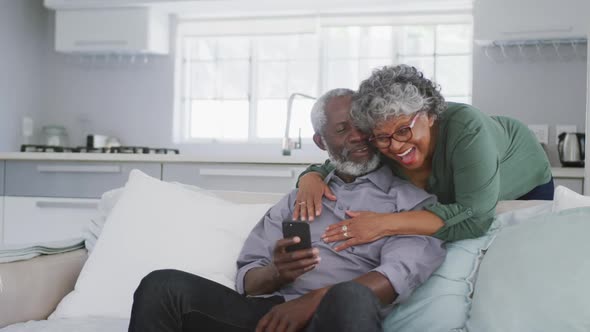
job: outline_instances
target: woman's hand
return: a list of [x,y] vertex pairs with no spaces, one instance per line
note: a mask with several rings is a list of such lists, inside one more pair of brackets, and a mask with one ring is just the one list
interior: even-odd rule
[[392,235],[386,233],[387,216],[391,216],[391,214],[384,214],[366,211],[346,211],[346,214],[352,218],[328,226],[325,232],[322,236],[322,240],[328,243],[340,241],[346,241],[334,248],[337,252],[352,246],[373,242],[385,236]]
[[322,197],[325,196],[329,199],[334,201],[336,198],[319,173],[315,172],[310,172],[301,177],[299,181],[299,187],[296,198],[292,220],[299,220],[307,221],[305,220],[313,221],[315,217],[321,215],[322,205]]

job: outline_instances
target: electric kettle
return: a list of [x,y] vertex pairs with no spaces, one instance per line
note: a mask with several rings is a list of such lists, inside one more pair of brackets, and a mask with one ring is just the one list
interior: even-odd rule
[[558,151],[561,164],[565,167],[584,167],[585,153],[585,134],[579,133],[561,133],[558,137]]

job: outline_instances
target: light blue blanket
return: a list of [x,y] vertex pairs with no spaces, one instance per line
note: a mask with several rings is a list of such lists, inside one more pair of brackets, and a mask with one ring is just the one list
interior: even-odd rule
[[534,217],[551,213],[552,202],[548,201],[532,207],[515,210],[499,214],[487,234],[478,238],[464,240],[446,244],[447,248],[447,255],[445,261],[433,275],[410,296],[408,300],[395,307],[391,314],[384,320],[384,331],[407,332],[423,331],[436,332],[450,332],[463,327],[469,316],[475,283],[479,266],[487,249],[492,245],[497,234],[508,228],[524,223]]

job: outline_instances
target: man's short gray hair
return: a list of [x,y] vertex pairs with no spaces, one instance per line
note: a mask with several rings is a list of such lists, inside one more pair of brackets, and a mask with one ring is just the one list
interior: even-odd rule
[[326,104],[333,98],[338,97],[351,95],[355,94],[353,90],[342,88],[337,88],[329,91],[320,96],[314,104],[311,111],[311,120],[314,132],[320,134],[323,138],[323,132],[327,121],[327,117],[325,111]]
[[440,92],[440,87],[430,80],[424,77],[423,73],[413,67],[406,65],[380,67],[373,71],[371,76],[362,82],[358,91],[353,98],[352,114],[353,120],[360,129],[367,131],[374,129],[376,124],[395,116],[412,114],[418,111],[426,111],[437,118],[448,106]]

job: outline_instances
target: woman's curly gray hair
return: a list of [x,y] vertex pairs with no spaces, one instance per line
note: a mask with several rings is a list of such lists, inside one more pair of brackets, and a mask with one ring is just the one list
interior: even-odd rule
[[439,86],[427,78],[416,68],[406,65],[380,67],[373,71],[371,76],[362,82],[357,93],[353,96],[352,117],[356,125],[363,130],[370,131],[375,128],[376,124],[395,116],[412,114],[418,111],[426,111],[437,118],[447,107],[444,97],[441,95]]

